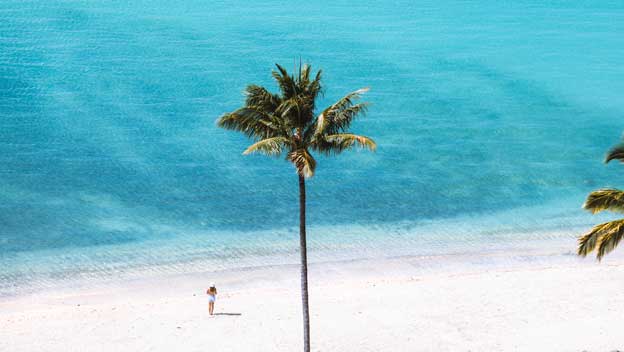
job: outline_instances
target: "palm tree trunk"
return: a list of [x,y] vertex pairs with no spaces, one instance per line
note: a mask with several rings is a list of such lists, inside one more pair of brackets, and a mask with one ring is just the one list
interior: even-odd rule
[[308,292],[307,261],[306,227],[306,204],[305,181],[304,176],[299,175],[300,210],[300,244],[301,266],[301,287],[303,316],[304,338],[304,352],[310,352],[310,332],[309,315]]

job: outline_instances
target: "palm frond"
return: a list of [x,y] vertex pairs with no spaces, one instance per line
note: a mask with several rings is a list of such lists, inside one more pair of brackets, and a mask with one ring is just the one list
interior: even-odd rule
[[317,72],[313,80],[310,80],[310,76],[312,68],[312,66],[308,64],[305,64],[299,67],[299,75],[296,80],[298,87],[298,94],[303,94],[310,98],[310,101],[314,102],[316,98],[321,91],[321,70],[317,71]]
[[348,94],[324,110],[317,118],[315,124],[315,134],[334,134],[343,131],[349,127],[353,120],[357,115],[366,113],[369,104],[365,102],[357,104],[354,102],[370,89],[366,88],[363,88]]
[[307,109],[305,100],[299,96],[295,96],[288,99],[283,100],[276,112],[280,117],[282,121],[286,123],[290,126],[300,126],[303,122],[302,115],[305,115]]
[[587,199],[582,207],[590,211],[595,214],[604,210],[607,210],[620,212],[624,212],[624,191],[619,190],[615,189],[602,189],[590,193]]
[[300,63],[299,68],[299,73],[298,82],[300,86],[307,86],[310,82],[310,77],[311,67],[309,64],[305,64],[301,65]]
[[274,111],[278,107],[281,102],[280,96],[270,93],[266,88],[256,85],[249,85],[245,90],[245,94],[246,98],[245,105],[248,107],[265,112],[270,112]]
[[268,114],[262,111],[256,109],[244,107],[233,112],[222,115],[217,121],[217,126],[227,129],[241,132],[251,138],[260,139],[272,137],[278,132],[279,128],[278,121]]
[[622,143],[612,148],[607,154],[605,158],[605,163],[609,163],[612,160],[618,159],[620,162],[624,162],[624,143]]
[[320,71],[317,71],[316,75],[313,81],[308,84],[307,87],[306,91],[307,95],[311,97],[312,102],[315,102],[316,98],[322,93],[322,86],[321,84],[322,70],[318,70]]
[[586,256],[594,250],[597,249],[597,259],[600,260],[607,254],[616,248],[624,235],[624,219],[621,219],[597,225],[589,232],[579,238],[578,255]]
[[292,162],[295,166],[299,175],[306,177],[312,177],[314,174],[316,166],[316,161],[308,151],[306,148],[302,148],[291,151],[287,156],[287,159]]
[[362,148],[366,148],[372,151],[376,151],[376,144],[370,137],[347,133],[341,133],[337,134],[327,135],[322,138],[315,139],[311,144],[312,148],[317,151],[327,155],[332,154],[338,154],[345,150],[350,149],[356,145]]
[[290,139],[280,136],[276,137],[263,139],[253,144],[246,149],[242,154],[247,155],[255,152],[259,152],[269,156],[277,156],[281,154],[285,147],[288,147],[290,144]]
[[277,83],[282,93],[283,97],[288,98],[297,95],[297,84],[292,76],[288,74],[287,70],[278,64],[276,64],[278,71],[273,71],[272,74]]

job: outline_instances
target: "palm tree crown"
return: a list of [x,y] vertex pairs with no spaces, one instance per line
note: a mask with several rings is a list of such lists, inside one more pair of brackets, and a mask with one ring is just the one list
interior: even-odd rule
[[310,151],[326,154],[337,154],[356,145],[375,151],[376,145],[372,139],[347,132],[355,116],[366,113],[368,102],[355,103],[368,89],[360,89],[348,94],[316,115],[315,110],[316,99],[322,92],[320,70],[311,78],[311,65],[302,65],[297,76],[290,75],[282,66],[276,65],[278,70],[272,73],[279,87],[280,94],[273,94],[263,87],[250,84],[245,91],[246,98],[245,105],[233,112],[225,114],[218,119],[218,126],[228,129],[239,131],[256,141],[245,150],[243,154],[258,152],[271,156],[278,156],[285,152],[287,160],[294,164],[298,173],[305,177],[314,176],[316,162]]
[[[586,256],[596,249],[598,260],[602,260],[603,256],[615,249],[624,236],[624,219],[621,219],[596,225],[591,231],[579,238],[578,254],[582,256]],[[624,191],[616,189],[601,189],[590,193],[583,207],[594,214],[606,210],[624,213]],[[615,160],[619,160],[624,163],[624,142],[609,151],[605,159],[605,163]]]

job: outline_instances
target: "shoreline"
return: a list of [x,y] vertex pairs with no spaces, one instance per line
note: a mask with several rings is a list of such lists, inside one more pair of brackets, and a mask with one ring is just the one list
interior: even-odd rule
[[[260,243],[257,249],[251,251],[211,244],[209,240],[195,236],[164,242],[146,242],[139,247],[114,247],[74,248],[61,254],[46,252],[18,253],[0,260],[9,269],[0,275],[0,302],[9,298],[32,294],[43,290],[50,291],[105,286],[115,286],[117,282],[152,281],[166,277],[226,275],[269,267],[298,266],[298,241],[294,235],[289,240],[274,247]],[[504,256],[524,256],[541,258],[574,255],[577,234],[586,228],[582,225],[576,224],[563,228],[550,229],[548,225],[511,231],[504,227],[487,227],[496,216],[511,216],[507,213],[499,213],[494,216],[459,218],[439,223],[404,224],[398,223],[386,228],[367,228],[362,226],[315,228],[315,236],[310,239],[308,246],[308,257],[310,265],[327,265],[370,260],[405,258],[413,259],[440,258],[437,262],[446,267],[451,263],[462,265],[462,259]],[[464,235],[450,236],[449,231],[475,226]],[[145,262],[134,262],[135,258],[151,258]],[[421,264],[422,269],[428,271],[435,269]],[[277,229],[277,236],[283,236],[282,232],[291,232]],[[502,265],[510,264],[501,259]]]
[[[308,263],[311,279],[318,278],[321,282],[353,279],[360,280],[383,277],[394,279],[421,277],[461,276],[485,272],[512,272],[516,271],[566,268],[619,266],[624,264],[624,253],[613,252],[600,263],[593,257],[581,258],[567,248],[570,240],[555,238],[550,240],[526,241],[524,248],[512,248],[496,247],[478,251],[452,252],[434,255],[397,255],[344,258]],[[100,296],[115,291],[130,295],[134,294],[143,295],[155,289],[162,289],[174,284],[174,292],[201,290],[202,286],[215,281],[233,291],[243,291],[251,289],[264,288],[269,284],[284,285],[290,281],[299,282],[299,263],[284,263],[277,264],[257,265],[206,271],[168,273],[153,276],[141,275],[144,271],[135,271],[131,277],[114,278],[110,277],[69,280],[58,280],[54,286],[39,290],[26,291],[0,297],[0,312],[6,311],[6,308],[19,302],[32,301],[53,303],[65,297]]]
[[[365,266],[372,260],[387,263],[402,261],[409,262],[416,273],[460,269],[467,264],[475,265],[475,260],[484,260],[483,266],[516,266],[519,257],[545,261],[557,261],[569,259],[571,251],[566,250],[569,239],[553,238],[533,241],[524,241],[523,246],[512,246],[490,245],[476,250],[452,251],[436,254],[407,254],[394,251],[385,251],[376,249],[365,252],[347,252],[329,256],[325,255],[319,260],[316,251],[309,251],[309,256],[314,258],[308,261],[311,268],[318,267],[330,268],[334,267]],[[179,271],[169,272],[159,264],[142,268],[132,268],[125,272],[121,270],[116,278],[113,274],[83,275],[79,271],[74,277],[70,276],[57,279],[47,279],[44,287],[31,287],[24,285],[21,290],[10,294],[0,294],[0,302],[31,295],[43,290],[47,292],[89,290],[102,288],[140,285],[144,283],[155,283],[165,280],[185,280],[189,278],[211,281],[215,277],[219,279],[240,276],[244,277],[250,273],[274,272],[287,271],[293,268],[298,269],[299,265],[295,258],[290,258],[289,262],[276,261],[277,256],[268,256],[265,265],[249,265],[211,270],[198,270],[198,263],[178,263],[176,266]]]

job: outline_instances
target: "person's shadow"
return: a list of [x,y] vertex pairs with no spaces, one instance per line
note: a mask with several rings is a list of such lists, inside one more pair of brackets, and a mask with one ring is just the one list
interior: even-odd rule
[[241,313],[214,313],[215,316],[240,316],[243,314]]

